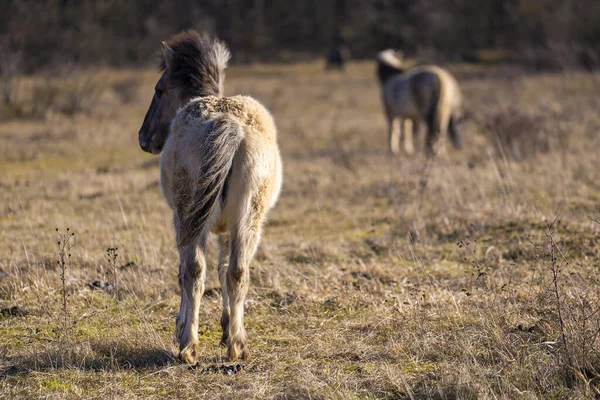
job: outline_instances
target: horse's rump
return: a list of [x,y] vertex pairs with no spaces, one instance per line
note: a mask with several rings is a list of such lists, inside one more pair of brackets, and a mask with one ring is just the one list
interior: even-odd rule
[[188,127],[191,131],[184,132],[188,136],[192,136],[192,140],[201,140],[199,144],[179,149],[183,154],[187,153],[188,165],[186,169],[192,179],[189,183],[190,187],[189,200],[184,209],[179,211],[181,227],[177,245],[181,248],[190,245],[201,232],[208,228],[216,206],[226,193],[226,184],[231,171],[234,158],[244,137],[243,128],[236,119],[222,115],[220,115],[203,123],[200,127],[200,132],[193,132],[194,127]]

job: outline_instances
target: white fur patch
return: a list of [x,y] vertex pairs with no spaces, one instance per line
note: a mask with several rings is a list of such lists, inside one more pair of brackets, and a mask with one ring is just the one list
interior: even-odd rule
[[388,65],[395,68],[402,68],[402,60],[401,56],[399,56],[397,52],[391,49],[387,49],[379,53],[377,57],[379,61]]

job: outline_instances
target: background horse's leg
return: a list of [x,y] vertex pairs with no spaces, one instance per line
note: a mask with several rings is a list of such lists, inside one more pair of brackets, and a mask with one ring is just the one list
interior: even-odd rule
[[231,362],[239,358],[246,360],[249,356],[246,344],[246,335],[243,321],[244,311],[244,301],[249,287],[249,266],[258,246],[264,214],[267,207],[267,199],[257,194],[249,204],[243,206],[244,210],[238,223],[231,231],[231,251],[230,262],[227,274],[227,288],[229,296],[230,311],[228,357]]
[[420,120],[419,119],[415,119],[414,121],[413,119],[413,148],[415,152],[419,150],[421,146],[421,133],[422,125]]
[[461,136],[457,129],[457,124],[456,117],[452,116],[451,115],[448,128],[449,136],[453,144],[456,149],[461,149],[463,145]]
[[435,156],[437,151],[437,147],[436,145],[438,141],[439,136],[439,132],[432,121],[428,121],[427,124],[426,150],[428,156],[431,157]]
[[[427,121],[428,132],[427,133],[427,150],[428,156],[436,156],[441,148],[444,146],[443,140],[447,140],[445,137],[447,133],[450,121],[450,116],[446,109],[436,110],[438,109],[433,109],[428,116]],[[436,117],[436,112],[441,114]]]
[[222,304],[222,315],[221,320],[222,332],[221,345],[227,345],[229,337],[229,299],[227,285],[227,272],[229,263],[230,251],[229,234],[221,234],[219,237],[219,243],[220,249],[218,267],[218,275],[221,286]]
[[409,155],[413,155],[415,151],[413,143],[414,133],[414,127],[412,119],[407,118],[403,120],[402,127],[402,134],[405,153]]
[[388,117],[388,132],[390,148],[390,152],[393,154],[398,154],[400,149],[400,140],[401,132],[399,127],[400,123],[399,118]]
[[[183,249],[179,250],[180,257],[179,282],[181,293],[181,301],[180,310],[177,318],[175,335],[179,342],[180,346],[180,358],[187,363],[194,364],[198,355],[198,320],[200,303],[205,289],[206,266],[205,255],[206,240],[207,234],[203,233],[197,242]],[[176,231],[179,227],[177,218],[175,218]]]

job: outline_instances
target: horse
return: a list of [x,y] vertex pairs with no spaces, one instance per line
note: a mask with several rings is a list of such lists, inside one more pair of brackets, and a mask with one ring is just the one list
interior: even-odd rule
[[351,56],[349,49],[345,46],[338,47],[332,47],[327,54],[325,70],[338,69],[339,71],[343,71],[346,63],[350,60]]
[[[403,65],[403,56],[401,52],[388,49],[379,53],[377,57],[377,74],[381,87],[382,100],[385,114],[388,124],[388,132],[390,152],[396,155],[399,151],[400,141],[404,141],[404,147],[407,154],[414,154],[413,136],[417,136],[421,122],[425,122],[427,126],[427,152],[429,156],[435,155],[438,139],[448,133],[455,148],[462,148],[462,139],[457,129],[457,123],[462,117],[462,95],[457,81],[448,71],[436,66],[420,66],[408,69]],[[410,135],[411,125],[413,135]]]
[[173,222],[180,262],[178,279],[181,293],[180,309],[176,319],[175,337],[179,343],[179,358],[190,364],[195,364],[199,353],[198,330],[199,309],[205,286],[206,266],[205,253],[208,234],[212,232],[218,234],[219,250],[218,275],[222,289],[221,344],[227,346],[227,357],[231,361],[248,359],[247,340],[243,320],[245,299],[249,284],[249,266],[257,248],[266,216],[277,200],[282,186],[282,163],[277,142],[277,130],[272,116],[259,102],[248,96],[223,97],[224,72],[231,54],[225,44],[215,37],[191,30],[179,33],[162,43],[161,60],[161,76],[155,86],[153,98],[139,132],[139,144],[143,151],[160,155],[160,181],[163,194],[173,213]]

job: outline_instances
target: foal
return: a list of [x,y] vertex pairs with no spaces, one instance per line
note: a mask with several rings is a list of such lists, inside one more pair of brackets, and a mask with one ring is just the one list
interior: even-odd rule
[[222,97],[224,74],[230,54],[224,43],[205,34],[187,30],[162,43],[162,75],[156,84],[154,96],[139,133],[139,142],[142,149],[153,154],[161,153],[160,166],[161,187],[167,202],[172,210],[178,250],[180,255],[179,282],[181,293],[181,303],[176,322],[175,335],[180,345],[180,358],[189,363],[195,363],[198,355],[198,322],[200,302],[204,292],[206,271],[205,251],[208,232],[218,233],[220,249],[218,274],[222,289],[222,343],[228,346],[227,354],[230,361],[248,358],[245,329],[243,324],[244,302],[249,283],[249,266],[259,242],[264,219],[277,200],[282,182],[282,167],[277,141],[275,124],[269,112],[254,99],[244,96]]

